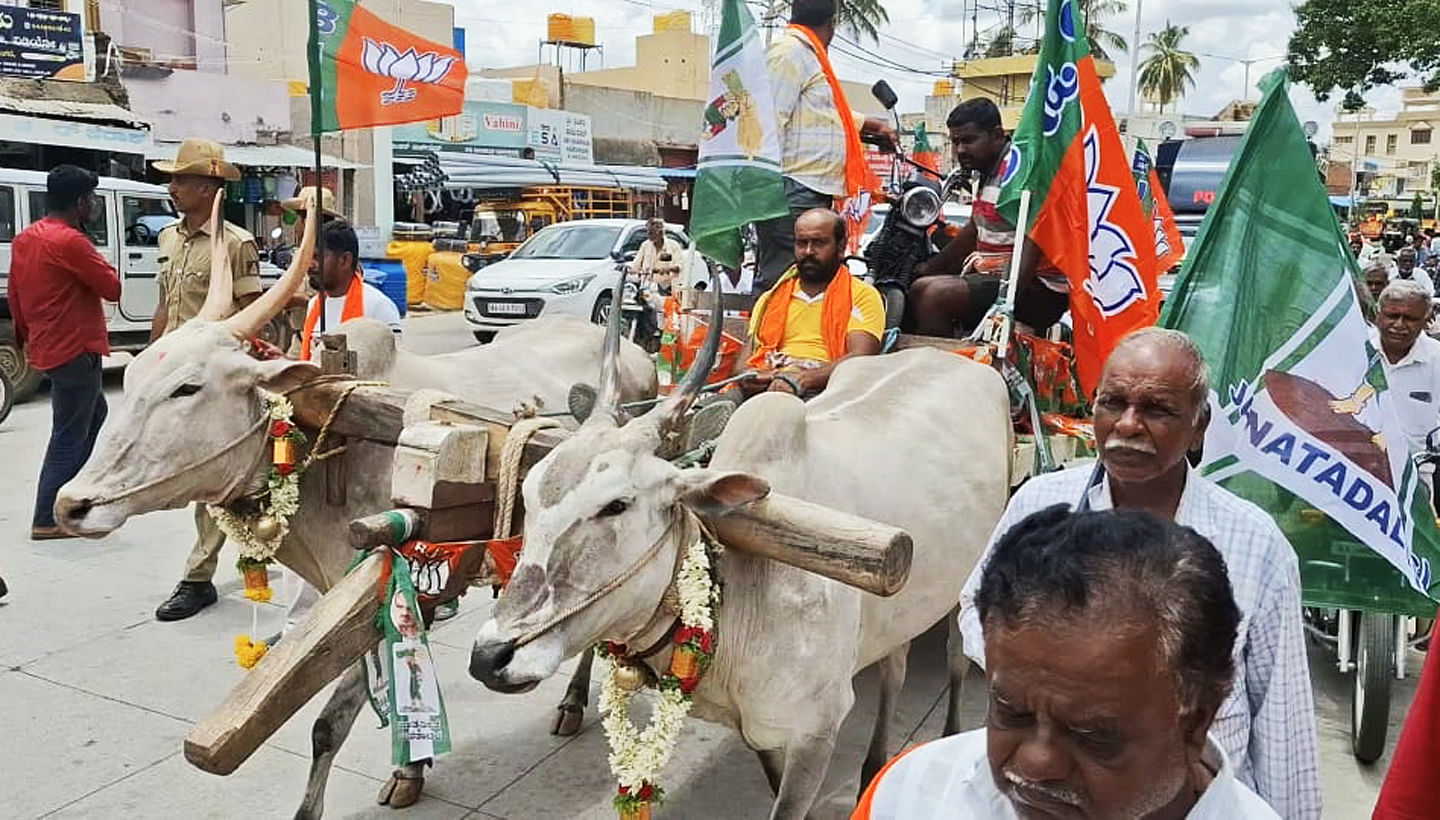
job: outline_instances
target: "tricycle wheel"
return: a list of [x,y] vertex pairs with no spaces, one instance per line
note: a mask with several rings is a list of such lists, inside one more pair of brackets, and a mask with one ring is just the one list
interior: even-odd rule
[[1362,763],[1373,763],[1384,754],[1388,729],[1390,700],[1390,688],[1395,659],[1395,626],[1393,616],[1365,612],[1359,616],[1359,638],[1356,651],[1356,662],[1352,703],[1352,753]]
[[31,365],[27,359],[23,349],[13,338],[0,331],[0,369],[10,381],[12,392],[11,404],[27,401],[37,391],[43,378],[43,373]]

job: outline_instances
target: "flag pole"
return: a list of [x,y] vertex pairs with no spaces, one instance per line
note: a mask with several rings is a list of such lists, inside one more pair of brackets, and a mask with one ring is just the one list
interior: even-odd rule
[[1031,196],[1030,190],[1023,189],[1020,196],[1015,245],[1011,257],[1009,274],[1005,283],[1001,312],[1002,324],[996,350],[996,358],[1001,361],[1008,357],[1011,333],[1013,329],[1013,317],[1018,280],[1023,254],[1024,244],[1027,239]]
[[[322,95],[323,79],[321,74],[322,56],[322,45],[319,32],[319,0],[308,0],[309,14],[309,85],[311,109],[311,128],[314,145],[314,199],[308,207],[322,210],[315,217],[318,226],[323,224],[324,213],[323,209],[322,122]],[[323,291],[323,252],[322,231],[316,230],[314,257],[317,268],[322,274],[322,292],[317,293],[320,328],[323,333],[326,329],[325,302],[327,295]]]

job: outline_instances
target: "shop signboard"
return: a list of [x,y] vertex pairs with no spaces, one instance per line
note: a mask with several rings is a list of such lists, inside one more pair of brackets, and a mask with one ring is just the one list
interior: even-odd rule
[[88,60],[82,15],[10,5],[0,5],[0,76],[85,82],[93,81],[92,61]]
[[528,112],[528,146],[533,149],[537,160],[561,163],[593,165],[593,147],[590,116],[552,109],[538,109],[531,107]]
[[438,151],[519,156],[527,143],[527,106],[497,102],[466,102],[461,114],[429,121],[396,126],[393,133],[393,141],[396,149]]

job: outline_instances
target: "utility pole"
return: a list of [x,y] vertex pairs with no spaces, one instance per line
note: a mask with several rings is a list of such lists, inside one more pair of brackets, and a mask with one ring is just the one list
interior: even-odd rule
[[1128,116],[1133,117],[1138,113],[1136,108],[1137,102],[1136,96],[1138,79],[1138,70],[1141,32],[1141,16],[1143,4],[1143,0],[1135,0],[1135,22],[1131,47],[1131,74],[1129,79],[1128,100]]

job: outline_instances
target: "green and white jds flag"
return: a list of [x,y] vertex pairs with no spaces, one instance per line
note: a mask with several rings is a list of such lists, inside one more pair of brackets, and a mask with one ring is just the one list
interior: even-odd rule
[[720,31],[712,64],[709,105],[704,110],[690,232],[699,251],[730,267],[739,267],[742,257],[741,229],[747,224],[780,216],[788,212],[781,175],[780,152],[773,98],[769,85],[765,49],[751,16],[741,0],[725,0]]
[[1185,331],[1198,343],[1212,369],[1211,419],[1205,443],[1203,473],[1271,512],[1298,550],[1307,602],[1371,607],[1386,600],[1403,607],[1431,589],[1440,540],[1426,494],[1410,456],[1395,404],[1400,399],[1387,389],[1378,351],[1371,344],[1356,292],[1357,271],[1289,99],[1282,71],[1264,79],[1265,94],[1190,253],[1162,318],[1162,325]]

